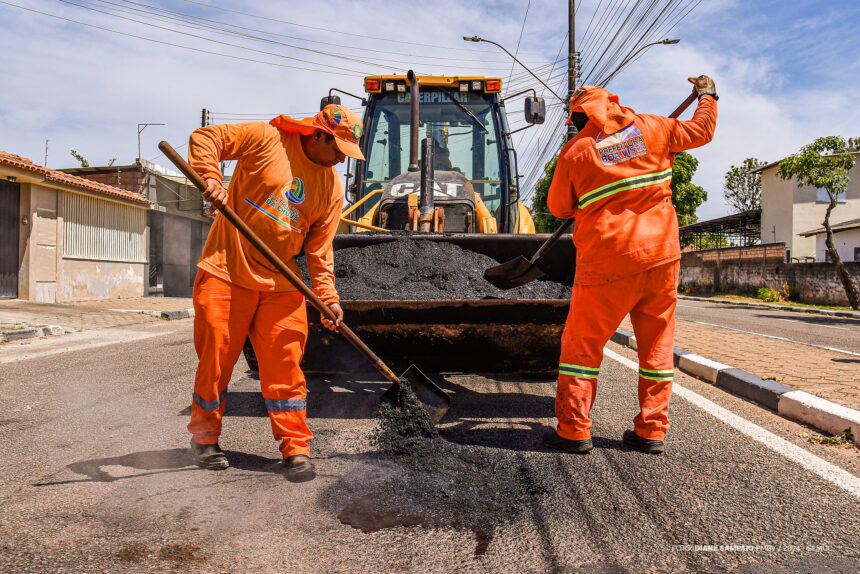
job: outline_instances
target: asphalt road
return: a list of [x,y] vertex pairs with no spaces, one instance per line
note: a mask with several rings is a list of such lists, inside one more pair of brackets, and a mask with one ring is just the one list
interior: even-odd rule
[[[475,525],[447,520],[394,490],[417,477],[400,459],[381,456],[370,443],[374,408],[385,384],[348,377],[309,376],[309,410],[319,477],[305,484],[285,482],[256,380],[247,377],[241,358],[228,394],[223,444],[233,467],[223,472],[202,471],[188,465],[186,429],[195,361],[188,320],[111,332],[127,341],[49,355],[52,345],[75,348],[75,339],[36,341],[31,348],[0,346],[0,572],[537,572],[856,572],[860,567],[860,453],[852,450],[809,444],[808,430],[679,373],[666,455],[654,457],[629,450],[619,440],[636,411],[635,372],[622,362],[633,353],[616,346],[603,364],[595,409],[595,451],[587,457],[548,451],[538,444],[541,432],[552,424],[554,383],[493,376],[445,375],[436,378],[452,395],[452,408],[441,426],[442,434],[474,468],[480,480],[463,489],[441,470],[419,478],[457,503],[475,506]],[[342,523],[337,517],[363,500],[373,500],[418,524],[366,532]],[[506,515],[482,515],[480,501],[502,490],[517,494]],[[370,520],[386,521],[366,505]]]
[[679,299],[676,315],[678,320],[700,322],[755,333],[786,338],[797,342],[840,349],[860,354],[860,320],[856,319],[804,313],[774,310],[763,307],[745,306],[686,300]]

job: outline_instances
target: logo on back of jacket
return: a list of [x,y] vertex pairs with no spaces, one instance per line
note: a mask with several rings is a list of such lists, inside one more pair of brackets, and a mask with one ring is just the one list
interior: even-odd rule
[[648,153],[646,145],[640,129],[633,125],[631,125],[613,134],[607,135],[601,131],[595,139],[596,148],[603,164],[608,165],[613,165],[625,162]]
[[245,197],[245,201],[253,207],[281,225],[293,231],[304,234],[302,230],[291,225],[298,222],[301,213],[293,204],[298,205],[304,203],[306,196],[304,183],[300,178],[296,177],[283,185],[278,192],[269,194],[265,202],[265,206],[272,209],[266,209]]

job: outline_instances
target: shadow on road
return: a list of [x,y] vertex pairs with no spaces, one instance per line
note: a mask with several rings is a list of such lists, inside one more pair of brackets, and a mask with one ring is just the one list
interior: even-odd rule
[[[91,482],[112,482],[127,479],[160,474],[201,470],[191,460],[189,448],[177,448],[163,450],[145,451],[118,456],[93,459],[77,462],[67,465],[68,470],[88,478],[34,483],[34,486],[47,486]],[[232,469],[280,474],[283,468],[280,459],[272,459],[249,453],[230,451],[225,451]],[[120,476],[115,476],[103,468],[118,466],[144,471]]]

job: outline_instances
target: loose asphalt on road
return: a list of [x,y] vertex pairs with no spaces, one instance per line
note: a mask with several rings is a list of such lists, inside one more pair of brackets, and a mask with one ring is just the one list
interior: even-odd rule
[[766,307],[754,307],[687,300],[679,299],[675,317],[682,321],[691,321],[783,338],[806,344],[837,348],[855,353],[860,353],[860,319],[837,317],[816,314],[773,310]]
[[[604,360],[595,409],[595,451],[585,456],[549,451],[539,444],[540,434],[553,424],[554,383],[498,376],[440,375],[435,378],[452,394],[452,408],[440,426],[441,435],[476,465],[488,461],[482,480],[462,487],[442,470],[423,479],[429,487],[476,509],[472,524],[438,514],[447,507],[426,508],[420,495],[411,501],[402,486],[415,470],[396,457],[381,456],[371,444],[376,403],[386,385],[373,376],[309,376],[309,421],[316,435],[313,447],[319,475],[313,482],[295,484],[285,481],[257,381],[247,376],[241,358],[229,390],[222,442],[233,467],[221,473],[188,466],[186,426],[195,365],[190,321],[103,331],[128,342],[46,355],[52,344],[73,348],[78,334],[32,343],[29,360],[1,363],[26,348],[0,347],[0,509],[0,572],[132,572],[159,571],[234,572],[856,572],[860,567],[860,497],[735,429],[676,393],[666,455],[656,456],[630,451],[619,439],[636,412],[635,372],[617,359]],[[860,463],[857,450],[809,444],[809,430],[678,372],[676,382],[781,438],[776,440],[848,471],[856,484]],[[417,524],[364,532],[337,519],[349,507],[368,523],[409,522]],[[516,492],[517,500],[501,515],[497,504],[482,513],[480,501],[499,491]],[[611,345],[615,354],[634,359],[632,351]]]

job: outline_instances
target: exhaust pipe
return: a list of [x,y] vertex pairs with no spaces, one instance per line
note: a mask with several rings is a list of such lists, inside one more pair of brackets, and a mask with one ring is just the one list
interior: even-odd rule
[[410,150],[408,171],[411,172],[419,171],[418,159],[419,103],[419,82],[417,77],[413,71],[409,70],[407,74],[407,78],[410,84],[410,100],[411,104],[410,127]]
[[434,224],[435,211],[434,198],[435,175],[434,172],[434,157],[435,149],[434,140],[429,137],[422,140],[422,153],[419,204],[419,230],[422,232],[431,232],[436,231]]

